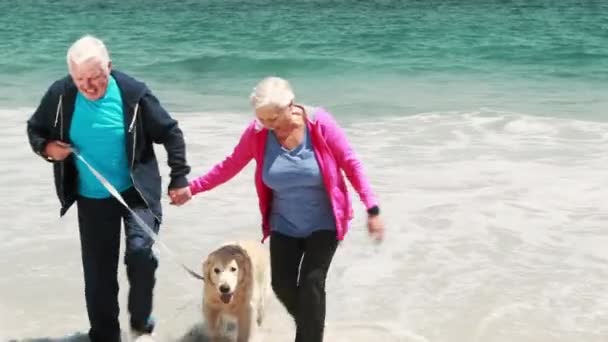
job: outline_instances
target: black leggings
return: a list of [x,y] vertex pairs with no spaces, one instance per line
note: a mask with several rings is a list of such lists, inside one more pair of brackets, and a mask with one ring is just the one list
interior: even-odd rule
[[324,330],[326,305],[325,298],[325,281],[330,265],[338,244],[335,231],[324,230],[312,233],[308,238],[294,238],[272,231],[270,242],[270,247],[272,278],[272,288],[276,295],[294,319],[297,327],[295,342],[322,342]]

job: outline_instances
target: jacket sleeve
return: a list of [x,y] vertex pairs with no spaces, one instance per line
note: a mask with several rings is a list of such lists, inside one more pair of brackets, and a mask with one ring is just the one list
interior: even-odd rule
[[352,148],[345,134],[340,126],[330,114],[326,112],[322,115],[318,115],[318,119],[323,126],[325,140],[339,166],[344,172],[355,190],[358,194],[366,209],[378,205],[377,200],[366,175],[362,164]]
[[54,119],[57,115],[59,97],[56,91],[53,90],[54,86],[50,86],[44,95],[35,111],[27,121],[27,132],[29,143],[33,151],[47,161],[51,162],[44,154],[44,149],[46,145],[52,138],[51,134],[54,121]]
[[168,164],[170,168],[170,178],[169,189],[174,188],[180,188],[188,186],[187,176],[192,168],[187,164],[186,151],[186,147],[182,131],[178,125],[178,122],[170,116],[168,112],[163,108],[156,97],[148,90],[141,100],[142,116],[143,125],[146,132],[152,139],[154,143],[162,144],[167,152]]
[[254,126],[250,125],[242,134],[237,144],[230,155],[229,155],[221,162],[212,167],[210,171],[191,182],[189,187],[193,195],[201,192],[210,190],[228,181],[238,174],[253,158],[253,146],[255,137]]

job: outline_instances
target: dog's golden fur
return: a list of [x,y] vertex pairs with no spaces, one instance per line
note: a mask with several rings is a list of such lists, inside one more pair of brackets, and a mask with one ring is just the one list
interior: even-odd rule
[[203,305],[203,314],[206,322],[208,334],[212,341],[218,341],[222,333],[221,324],[224,319],[231,318],[236,321],[238,338],[237,342],[248,342],[255,329],[262,324],[266,302],[270,289],[270,265],[268,252],[261,244],[252,241],[226,244],[211,252],[203,263],[202,268],[204,278]]

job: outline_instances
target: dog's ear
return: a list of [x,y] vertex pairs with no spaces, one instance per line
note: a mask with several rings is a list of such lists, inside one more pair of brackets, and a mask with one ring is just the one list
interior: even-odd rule
[[213,284],[213,281],[211,275],[211,261],[209,257],[208,258],[207,257],[203,263],[202,268],[202,269],[204,280],[206,283]]
[[238,282],[240,284],[251,279],[252,275],[252,263],[250,258],[247,252],[243,249],[239,247],[239,252],[235,254],[235,259],[239,267]]

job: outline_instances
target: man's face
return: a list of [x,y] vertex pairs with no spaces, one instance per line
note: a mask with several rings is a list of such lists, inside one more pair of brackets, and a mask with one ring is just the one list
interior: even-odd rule
[[112,63],[108,63],[107,70],[99,61],[92,59],[78,65],[71,63],[70,74],[79,91],[88,99],[92,101],[98,100],[104,96],[106,92],[109,78],[109,71]]

